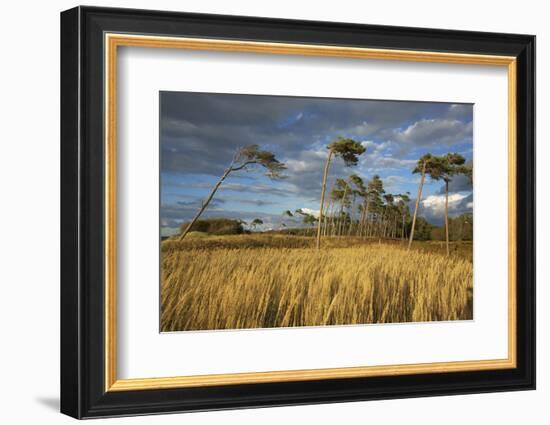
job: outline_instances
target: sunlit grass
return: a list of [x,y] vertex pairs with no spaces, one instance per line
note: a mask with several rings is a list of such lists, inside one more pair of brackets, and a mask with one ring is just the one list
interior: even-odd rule
[[311,248],[312,238],[262,234],[218,237],[190,238],[181,242],[167,241],[162,244],[161,331],[285,327],[472,319],[473,269],[471,259],[471,245],[455,245],[455,255],[444,256],[438,244],[418,243],[409,253],[399,241],[391,244],[375,241],[367,243],[357,238],[332,238],[324,241],[324,248],[319,251]]

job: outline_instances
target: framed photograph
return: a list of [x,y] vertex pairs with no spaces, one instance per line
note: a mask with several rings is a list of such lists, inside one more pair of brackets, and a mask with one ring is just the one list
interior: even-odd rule
[[535,36],[119,9],[79,7],[61,13],[61,246],[61,412],[79,418],[535,389]]

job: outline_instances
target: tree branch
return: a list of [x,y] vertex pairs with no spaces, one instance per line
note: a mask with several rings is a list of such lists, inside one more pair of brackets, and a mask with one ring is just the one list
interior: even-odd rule
[[235,168],[233,168],[232,166],[231,171],[238,171],[246,167],[247,165],[259,163],[256,161],[248,161]]

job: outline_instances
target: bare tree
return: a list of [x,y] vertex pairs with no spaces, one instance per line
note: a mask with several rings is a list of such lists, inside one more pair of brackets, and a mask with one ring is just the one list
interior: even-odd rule
[[183,240],[197,220],[208,206],[217,191],[226,178],[232,173],[237,171],[258,168],[263,168],[266,170],[265,175],[272,179],[278,179],[283,177],[282,174],[286,168],[285,164],[278,161],[272,152],[260,150],[259,146],[254,144],[242,147],[237,150],[229,166],[215,185],[206,200],[202,202],[201,206],[194,217],[180,236],[178,240]]

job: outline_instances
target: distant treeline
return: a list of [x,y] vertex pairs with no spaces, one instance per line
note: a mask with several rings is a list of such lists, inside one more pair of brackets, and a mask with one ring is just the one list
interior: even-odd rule
[[[472,214],[464,214],[454,218],[449,218],[449,241],[473,241],[473,218]],[[429,223],[422,217],[418,217],[416,223],[416,229],[414,235],[414,240],[428,240],[445,241],[445,226],[437,226]]]
[[[219,218],[212,218],[210,219],[197,220],[190,229],[191,232],[199,232],[214,235],[227,235],[250,234],[250,230],[244,228],[245,221],[235,219]],[[449,218],[449,239],[452,241],[473,241],[473,218],[472,214],[464,214],[454,218]],[[425,241],[431,240],[440,241],[445,241],[445,230],[444,226],[439,226],[429,223],[424,217],[418,217],[416,223],[416,230],[414,236],[414,240]],[[277,230],[270,230],[269,233],[277,233],[290,235],[309,236],[313,235],[311,228],[303,227],[295,228],[290,227]],[[409,234],[411,226],[410,218],[408,218],[406,224],[406,233]],[[186,229],[189,223],[185,222],[179,228]]]

